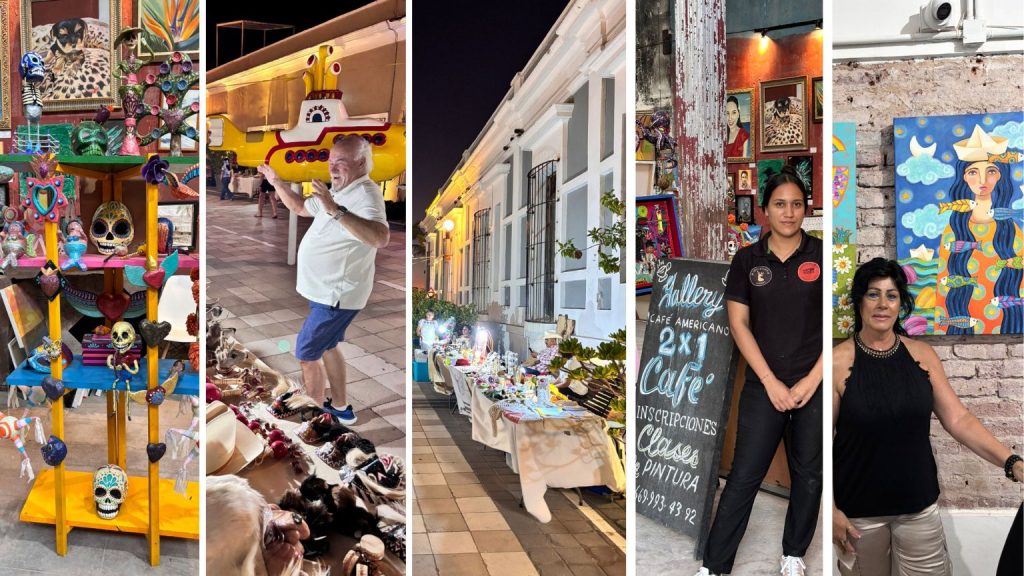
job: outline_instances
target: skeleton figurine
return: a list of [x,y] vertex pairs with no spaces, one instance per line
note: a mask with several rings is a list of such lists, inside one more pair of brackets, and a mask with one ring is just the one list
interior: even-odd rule
[[131,214],[123,203],[115,201],[111,201],[100,205],[95,212],[89,234],[90,239],[96,247],[100,254],[110,256],[120,252],[127,255],[129,246],[134,238],[134,228]]
[[[44,81],[46,73],[43,59],[36,52],[30,51],[24,54],[19,65],[19,71],[22,81],[22,101],[28,126],[29,149],[22,152],[30,153],[43,152],[40,144],[41,136],[41,129],[39,124],[43,108],[43,100],[39,85]],[[33,139],[32,130],[32,121],[36,122],[37,134]]]
[[139,373],[139,364],[137,359],[133,359],[130,365],[128,362],[129,354],[136,339],[136,333],[131,324],[120,320],[112,326],[111,337],[114,354],[107,356],[107,367],[114,370],[115,378],[113,386],[116,390],[117,385],[123,383],[126,390],[131,391],[131,384],[133,377]]
[[77,268],[84,272],[88,270],[87,265],[81,260],[88,249],[87,238],[81,221],[76,219],[69,221],[66,228],[67,232],[62,247],[62,252],[69,258],[61,266],[61,271],[66,271],[72,268]]
[[0,249],[0,275],[4,275],[4,270],[8,267],[17,266],[18,259],[25,255],[28,245],[25,235],[25,231],[24,224],[19,221],[11,221],[4,228],[2,233],[0,233]]
[[26,452],[24,445],[23,434],[31,425],[35,423],[35,440],[41,444],[45,443],[39,417],[27,417],[17,418],[0,413],[0,437],[12,440],[22,456],[22,460],[20,477],[27,476],[29,481],[34,478],[34,474],[29,457]]
[[127,498],[128,490],[128,478],[123,469],[115,465],[107,465],[98,469],[94,476],[93,489],[97,515],[101,518],[109,520],[116,517]]

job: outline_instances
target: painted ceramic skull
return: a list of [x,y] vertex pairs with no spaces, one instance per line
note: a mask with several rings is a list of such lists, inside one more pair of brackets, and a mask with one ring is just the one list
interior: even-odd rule
[[95,212],[90,230],[90,239],[101,255],[112,255],[120,247],[125,253],[134,237],[134,229],[131,214],[123,203],[115,201],[111,201],[100,205]]
[[42,82],[45,78],[45,66],[44,61],[38,53],[30,51],[24,54],[19,64],[19,74],[24,81],[31,83],[37,83]]
[[128,479],[124,470],[115,465],[107,465],[98,469],[94,477],[94,495],[97,513],[102,519],[112,519],[116,517],[127,497]]
[[109,139],[107,131],[100,125],[93,121],[83,121],[76,126],[72,132],[72,148],[76,154],[84,156],[101,156],[105,155],[108,147]]
[[113,348],[124,355],[133,345],[136,339],[136,334],[135,330],[131,324],[123,321],[119,321],[112,326],[111,333],[111,339]]

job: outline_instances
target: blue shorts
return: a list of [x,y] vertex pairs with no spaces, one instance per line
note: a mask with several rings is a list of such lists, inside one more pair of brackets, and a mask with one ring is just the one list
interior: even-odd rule
[[313,302],[309,302],[310,312],[303,325],[297,337],[295,356],[300,361],[315,361],[320,359],[325,352],[335,347],[344,340],[345,331],[360,310],[340,309]]

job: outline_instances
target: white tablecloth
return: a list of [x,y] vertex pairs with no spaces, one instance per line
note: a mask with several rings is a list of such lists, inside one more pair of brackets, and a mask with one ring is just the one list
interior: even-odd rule
[[544,498],[547,488],[569,488],[604,485],[617,492],[625,491],[625,474],[611,438],[607,434],[606,421],[589,412],[570,417],[524,419],[515,423],[503,417],[494,420],[490,413],[495,403],[486,397],[475,385],[471,385],[472,397],[472,428],[474,440],[509,454],[509,465],[519,474],[525,509],[542,522],[547,523],[552,517]]

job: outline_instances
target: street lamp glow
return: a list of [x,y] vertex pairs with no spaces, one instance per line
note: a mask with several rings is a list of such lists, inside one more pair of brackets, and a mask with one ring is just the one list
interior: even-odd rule
[[443,223],[442,227],[445,231],[450,233],[453,229],[454,229],[455,225],[454,221],[450,219],[446,219]]

